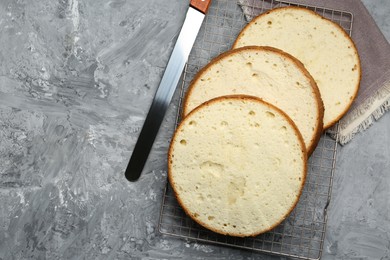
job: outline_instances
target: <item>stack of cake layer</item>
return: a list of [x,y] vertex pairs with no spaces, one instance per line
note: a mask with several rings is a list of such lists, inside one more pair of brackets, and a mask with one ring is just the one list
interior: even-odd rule
[[254,236],[272,229],[284,220],[297,204],[304,185],[307,171],[307,159],[315,149],[324,130],[335,124],[347,111],[357,94],[361,75],[359,56],[355,46],[351,39],[340,26],[305,8],[285,7],[271,10],[253,19],[239,34],[232,49],[218,56],[197,73],[190,85],[183,103],[183,119],[174,133],[168,155],[168,178],[180,205],[191,218],[204,227],[218,233],[233,236]]

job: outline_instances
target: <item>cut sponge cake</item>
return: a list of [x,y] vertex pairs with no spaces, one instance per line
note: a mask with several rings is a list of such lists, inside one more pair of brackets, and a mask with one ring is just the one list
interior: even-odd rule
[[168,157],[168,178],[179,203],[188,215],[201,225],[215,232],[222,234],[241,237],[252,236],[268,231],[283,221],[295,206],[300,196],[306,177],[306,169],[307,155],[301,134],[293,122],[284,112],[272,105],[252,96],[223,96],[206,102],[192,111],[189,115],[182,120],[175,132],[171,142]]
[[306,68],[316,81],[322,97],[325,106],[324,123],[324,128],[328,128],[334,124],[345,114],[355,98],[357,94],[361,77],[361,71],[360,62],[357,50],[352,40],[339,25],[305,8],[295,7],[284,7],[271,10],[255,18],[242,30],[233,46],[235,48],[254,45],[261,46],[271,46],[282,50],[292,55],[302,62]]
[[294,122],[298,127],[302,134],[308,152],[310,155],[315,148],[321,135],[323,128],[323,119],[324,111],[322,102],[319,91],[313,79],[301,63],[292,56],[277,49],[269,47],[259,47],[253,46],[233,50],[223,53],[202,69],[195,77],[188,89],[183,106],[183,115],[185,116],[192,110],[204,102],[219,96],[241,94],[256,96],[276,106],[284,111]]

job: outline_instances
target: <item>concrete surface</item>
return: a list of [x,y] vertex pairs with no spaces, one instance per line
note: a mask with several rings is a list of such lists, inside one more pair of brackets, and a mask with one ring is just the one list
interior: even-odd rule
[[[162,191],[166,178],[166,153],[174,122],[175,105],[171,106],[155,144],[142,177],[137,183],[129,183],[124,178],[123,173],[183,20],[189,1],[175,0],[166,1],[156,0],[67,0],[49,1],[1,0],[0,5],[0,251],[0,259],[280,259],[275,257],[240,250],[185,241],[161,236],[157,230]],[[350,144],[339,148],[331,203],[323,259],[390,259],[390,114],[388,113],[365,132],[357,136]],[[390,39],[390,0],[363,0],[389,41]]]

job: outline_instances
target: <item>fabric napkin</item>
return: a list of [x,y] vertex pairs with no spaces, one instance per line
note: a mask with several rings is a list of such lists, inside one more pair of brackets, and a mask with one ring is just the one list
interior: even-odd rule
[[[346,115],[339,121],[339,141],[342,145],[348,143],[358,133],[365,130],[390,109],[390,45],[363,4],[360,0],[327,0],[323,1],[313,0],[295,0],[290,3],[314,6],[324,8],[343,11],[352,13],[354,18],[353,23],[352,38],[356,45],[360,56],[362,71],[362,76],[359,93],[353,104]],[[263,0],[238,0],[247,19],[251,20],[255,14],[256,16],[261,8],[267,8],[263,5],[275,6],[276,4],[285,1]],[[329,131],[331,135],[336,129],[334,128]],[[333,137],[337,136],[333,134]]]

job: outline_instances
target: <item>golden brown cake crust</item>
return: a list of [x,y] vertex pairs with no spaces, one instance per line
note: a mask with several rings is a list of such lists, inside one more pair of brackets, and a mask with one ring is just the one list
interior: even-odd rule
[[[283,222],[296,206],[302,193],[304,185],[306,180],[307,172],[307,162],[308,156],[305,145],[304,140],[300,132],[294,122],[288,117],[286,113],[273,105],[264,101],[259,98],[251,96],[243,95],[230,95],[228,96],[223,96],[212,99],[204,103],[193,110],[184,118],[175,131],[171,141],[168,153],[168,180],[170,184],[173,189],[175,196],[179,204],[187,215],[196,222],[200,225],[214,232],[219,234],[239,237],[247,237],[256,236],[269,231],[279,225]],[[292,206],[287,210],[285,215],[280,218],[278,222],[275,223],[270,227],[261,231],[246,235],[235,233],[224,232],[209,225],[201,221],[197,218],[191,214],[190,210],[185,206],[181,199],[179,195],[179,191],[175,185],[175,182],[172,176],[172,164],[173,146],[175,139],[176,135],[182,128],[186,121],[191,120],[191,115],[213,103],[221,101],[222,100],[250,100],[255,102],[259,102],[278,112],[283,115],[289,124],[294,130],[296,136],[298,137],[303,157],[303,170],[300,188],[299,192]]]

